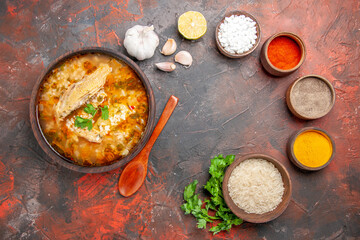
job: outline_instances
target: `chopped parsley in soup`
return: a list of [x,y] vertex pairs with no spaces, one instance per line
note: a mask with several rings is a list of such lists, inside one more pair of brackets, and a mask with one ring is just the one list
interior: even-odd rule
[[43,82],[40,91],[38,106],[39,112],[39,120],[42,131],[49,144],[59,153],[79,165],[88,166],[101,166],[110,164],[115,161],[128,155],[141,138],[146,127],[148,115],[148,100],[146,91],[137,74],[125,63],[107,55],[96,53],[92,54],[78,55],[66,60],[63,64],[54,69]]

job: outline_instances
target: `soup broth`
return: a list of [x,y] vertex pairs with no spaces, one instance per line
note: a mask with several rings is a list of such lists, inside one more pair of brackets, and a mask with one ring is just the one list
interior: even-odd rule
[[146,91],[141,81],[135,72],[125,63],[107,55],[96,53],[92,54],[78,55],[67,60],[51,72],[43,82],[40,91],[38,106],[39,111],[39,122],[43,133],[49,144],[60,154],[79,165],[88,166],[100,166],[107,165],[128,155],[139,141],[144,133],[148,117],[148,100]]

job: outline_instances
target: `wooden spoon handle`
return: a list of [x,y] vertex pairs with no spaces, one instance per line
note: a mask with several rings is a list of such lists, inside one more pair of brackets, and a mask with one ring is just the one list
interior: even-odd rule
[[179,99],[173,95],[171,95],[167,103],[159,120],[150,138],[144,148],[145,149],[150,151],[152,147],[156,141],[161,132],[165,126],[168,120],[172,114],[174,110],[177,105]]

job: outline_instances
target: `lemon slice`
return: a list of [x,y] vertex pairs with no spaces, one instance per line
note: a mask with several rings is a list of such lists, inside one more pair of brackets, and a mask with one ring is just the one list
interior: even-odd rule
[[189,11],[184,13],[179,17],[178,22],[178,30],[183,37],[190,40],[194,40],[198,39],[204,35],[206,33],[207,29],[207,23],[205,18],[200,12],[194,11]]

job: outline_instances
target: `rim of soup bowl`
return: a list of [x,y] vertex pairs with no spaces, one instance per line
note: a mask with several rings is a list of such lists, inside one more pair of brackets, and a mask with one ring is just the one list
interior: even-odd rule
[[[143,148],[151,136],[155,122],[156,104],[153,91],[149,80],[145,74],[135,62],[123,54],[111,49],[100,47],[85,47],[68,52],[55,59],[42,73],[37,80],[33,88],[30,101],[30,122],[35,137],[40,146],[47,155],[54,161],[60,165],[67,168],[78,172],[89,173],[98,173],[111,171],[124,165],[133,159]],[[85,166],[79,165],[57,152],[47,141],[42,131],[39,121],[38,107],[39,91],[42,83],[51,72],[55,68],[68,59],[77,55],[86,54],[89,53],[98,53],[108,55],[124,62],[130,66],[136,73],[144,86],[147,93],[149,107],[147,123],[143,135],[138,143],[134,147],[130,153],[123,158],[119,158],[107,165],[101,166]]]

